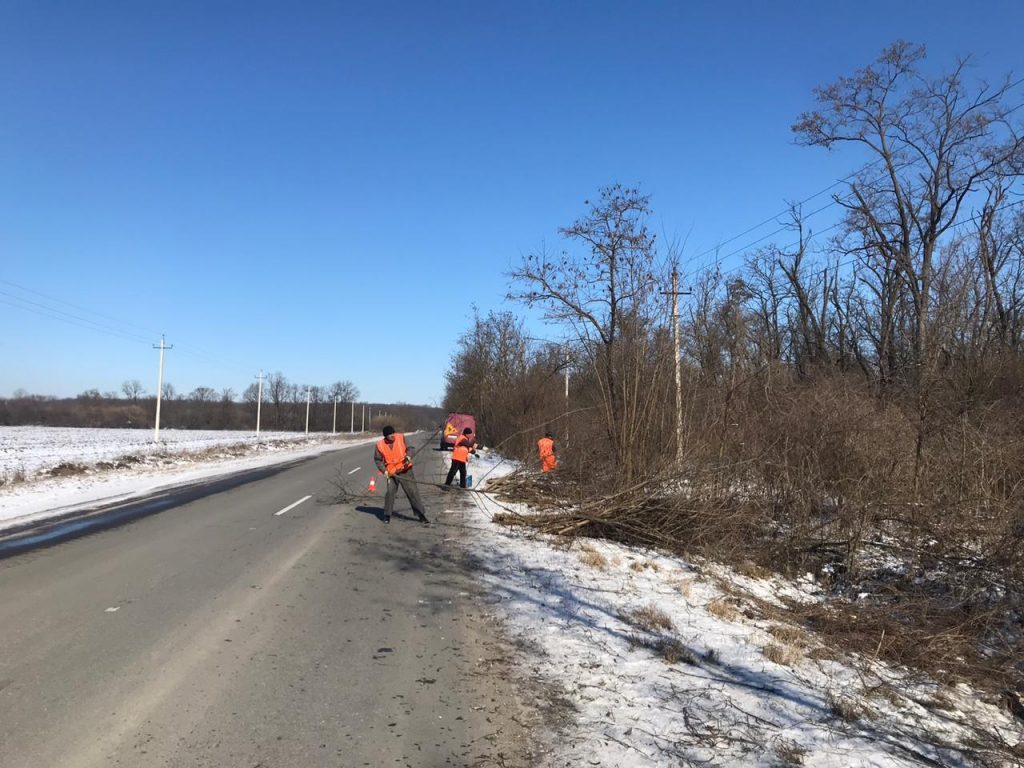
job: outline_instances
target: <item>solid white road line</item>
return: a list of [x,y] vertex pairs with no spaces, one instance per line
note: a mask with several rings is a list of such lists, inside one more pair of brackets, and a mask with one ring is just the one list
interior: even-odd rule
[[311,498],[311,495],[307,495],[301,499],[291,504],[278,512],[274,513],[275,516],[279,516],[284,514]]
[[353,474],[361,469],[361,467],[358,467],[354,469],[347,473],[349,475]]

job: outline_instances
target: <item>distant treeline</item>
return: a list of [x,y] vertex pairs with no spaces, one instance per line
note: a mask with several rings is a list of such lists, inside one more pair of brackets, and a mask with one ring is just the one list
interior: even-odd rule
[[[150,428],[155,424],[156,396],[144,396],[135,382],[126,382],[122,389],[132,393],[119,398],[116,393],[89,390],[71,399],[18,392],[11,398],[0,398],[0,426],[31,425],[106,428]],[[340,386],[309,388],[309,431],[314,432],[377,430],[386,422],[401,430],[438,429],[445,414],[439,408],[421,405],[353,402],[359,393],[349,382],[340,382],[345,392],[332,392]],[[246,391],[239,401],[231,390],[219,392],[201,386],[186,396],[179,396],[166,386],[161,403],[161,429],[199,429],[256,430],[257,393]],[[306,427],[307,388],[287,384],[283,387],[272,387],[272,376],[265,381],[260,416],[261,431],[304,431]],[[354,399],[341,400],[341,393]],[[335,393],[339,399],[335,409]]]

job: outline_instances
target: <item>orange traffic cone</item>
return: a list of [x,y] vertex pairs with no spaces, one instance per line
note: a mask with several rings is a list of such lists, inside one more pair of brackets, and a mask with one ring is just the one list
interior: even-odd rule
[[368,490],[371,493],[375,492],[376,488],[375,477],[371,476],[369,483]]

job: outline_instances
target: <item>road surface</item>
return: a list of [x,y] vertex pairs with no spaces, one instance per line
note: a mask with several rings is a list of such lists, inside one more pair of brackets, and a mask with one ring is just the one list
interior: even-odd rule
[[[531,765],[530,702],[493,622],[485,616],[486,598],[474,580],[457,511],[441,512],[453,496],[422,486],[434,525],[417,524],[401,493],[392,524],[381,524],[383,493],[365,494],[372,467],[372,446],[358,446],[324,455],[242,485],[184,503],[116,527],[0,560],[0,766],[75,768],[173,766],[263,767]],[[436,481],[442,469],[439,453],[429,444],[417,457],[417,477]],[[339,492],[342,484],[363,497],[354,499]]]

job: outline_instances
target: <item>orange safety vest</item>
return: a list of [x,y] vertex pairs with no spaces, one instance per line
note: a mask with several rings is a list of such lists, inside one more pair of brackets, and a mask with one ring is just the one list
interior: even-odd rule
[[459,461],[464,463],[468,461],[469,453],[469,445],[473,442],[471,438],[462,435],[457,438],[452,454],[452,461]]
[[394,442],[390,444],[383,438],[377,442],[376,447],[384,458],[386,472],[390,474],[401,474],[412,467],[412,461],[408,460],[404,434],[395,432],[394,437]]
[[553,439],[544,437],[538,440],[538,448],[543,472],[549,471],[555,468],[557,464],[556,457],[554,451],[554,443]]

